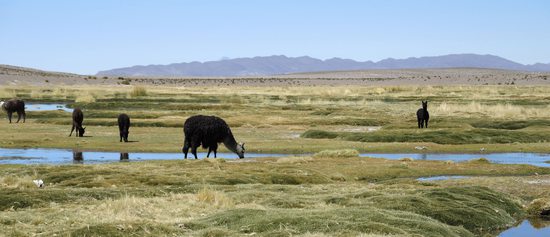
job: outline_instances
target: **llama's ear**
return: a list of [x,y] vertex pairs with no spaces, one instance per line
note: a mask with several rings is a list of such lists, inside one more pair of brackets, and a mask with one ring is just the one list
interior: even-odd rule
[[243,149],[245,148],[244,145],[245,145],[244,141],[241,145]]

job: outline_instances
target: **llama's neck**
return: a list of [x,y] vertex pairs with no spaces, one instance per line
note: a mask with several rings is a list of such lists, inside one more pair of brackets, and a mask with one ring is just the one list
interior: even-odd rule
[[228,135],[224,140],[223,143],[226,147],[226,148],[235,153],[237,153],[237,145],[238,145],[234,137],[230,131]]

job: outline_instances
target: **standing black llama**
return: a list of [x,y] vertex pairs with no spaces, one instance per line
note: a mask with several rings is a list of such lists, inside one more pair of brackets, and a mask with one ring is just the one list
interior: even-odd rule
[[128,137],[130,125],[130,119],[128,115],[123,113],[118,116],[118,122],[120,137],[120,141],[121,143],[124,139],[124,142],[128,142]]
[[69,137],[70,137],[75,129],[76,129],[76,136],[79,137],[83,137],[85,132],[85,127],[82,127],[83,118],[84,118],[82,111],[80,108],[76,108],[73,110],[72,117],[72,128]]
[[188,118],[184,124],[184,131],[185,139],[182,151],[185,155],[185,159],[187,159],[187,155],[190,147],[193,155],[197,160],[197,148],[202,145],[204,149],[208,148],[207,159],[211,152],[214,151],[214,156],[216,159],[217,153],[218,143],[222,143],[231,151],[237,154],[240,158],[244,158],[244,151],[245,153],[244,143],[242,144],[237,143],[227,123],[221,118],[214,116],[209,116],[197,115]]
[[422,101],[422,108],[417,111],[418,128],[424,128],[424,123],[425,125],[425,127],[428,128],[429,114],[428,110],[427,109],[428,105],[428,101]]
[[9,122],[10,124],[12,121],[12,116],[13,112],[17,112],[18,118],[16,123],[20,122],[21,116],[23,119],[23,123],[25,123],[26,117],[25,109],[25,105],[24,101],[16,99],[11,99],[7,101],[1,101],[0,104],[3,110],[5,110],[7,114]]

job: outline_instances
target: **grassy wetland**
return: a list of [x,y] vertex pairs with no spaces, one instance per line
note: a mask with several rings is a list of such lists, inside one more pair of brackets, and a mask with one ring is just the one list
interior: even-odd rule
[[[506,165],[492,164],[482,159],[463,163],[433,161],[357,158],[357,152],[420,152],[414,147],[425,146],[424,152],[476,153],[484,148],[486,152],[550,152],[550,86],[390,86],[380,87],[358,86],[269,86],[181,87],[141,86],[89,86],[55,87],[8,87],[0,88],[0,98],[18,97],[28,102],[60,102],[83,109],[87,137],[69,137],[71,113],[60,111],[29,111],[26,124],[9,124],[3,118],[0,129],[3,136],[0,148],[60,148],[90,150],[138,152],[180,152],[183,139],[182,125],[186,118],[194,114],[216,115],[226,120],[238,141],[246,143],[247,152],[309,154],[302,156],[234,160],[214,159],[192,160],[183,160],[117,163],[94,165],[0,165],[0,233],[15,236],[201,236],[493,236],[528,216],[531,201],[550,195],[550,169],[525,165]],[[115,117],[123,111],[133,119],[128,143],[119,143]],[[423,99],[429,101],[430,128],[421,130],[417,128],[415,113]],[[422,183],[415,178],[436,175],[466,175],[474,178]],[[47,186],[40,190],[31,182],[38,178],[43,179]]]

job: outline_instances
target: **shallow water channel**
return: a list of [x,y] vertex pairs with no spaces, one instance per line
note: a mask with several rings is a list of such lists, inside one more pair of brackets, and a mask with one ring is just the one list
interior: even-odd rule
[[421,177],[416,179],[416,180],[425,182],[436,181],[448,180],[459,179],[465,179],[470,177],[472,176],[432,176],[430,177]]
[[[90,164],[105,163],[121,161],[166,160],[184,159],[183,153],[155,153],[139,152],[131,153],[111,152],[89,151],[75,151],[68,149],[60,149],[38,148],[27,149],[17,148],[0,148],[0,164],[61,164],[84,163]],[[483,157],[494,163],[507,164],[526,164],[544,167],[550,167],[550,163],[546,163],[550,158],[550,154],[534,153],[502,153],[480,154],[419,154],[415,153],[409,154],[384,154],[362,153],[361,157],[383,158],[390,159],[400,159],[406,157],[412,158],[416,160],[434,160],[462,162],[477,158]],[[282,157],[290,156],[294,154],[261,153],[246,153],[245,158]],[[238,159],[237,155],[233,153],[218,153],[217,158],[234,159]],[[464,177],[451,177],[444,176],[440,177],[428,177],[426,181],[432,181],[456,178],[466,178]],[[206,158],[206,153],[204,152],[198,153],[199,159]],[[188,158],[192,158],[192,154],[188,154]]]
[[550,154],[544,153],[494,153],[472,154],[437,153],[399,153],[401,154],[392,153],[382,154],[384,153],[370,154],[365,153],[360,155],[364,157],[382,158],[391,159],[412,158],[415,160],[435,160],[444,161],[463,162],[474,159],[481,158],[485,158],[493,163],[502,164],[525,164],[543,167],[550,167],[550,163],[545,163],[550,161]]
[[74,110],[71,108],[67,108],[67,104],[59,103],[34,103],[30,102],[25,104],[25,110],[28,111],[51,111],[60,110],[68,112],[72,112]]
[[[41,148],[33,149],[22,149],[0,148],[0,164],[67,164],[80,163],[91,164],[108,163],[120,161],[132,161],[155,160],[169,160],[184,159],[183,153],[123,153],[117,152],[81,151],[75,151],[67,149],[45,149]],[[289,156],[285,154],[251,153],[247,153],[245,158],[274,157]],[[233,153],[217,153],[217,158],[234,159],[238,159],[237,155]],[[206,157],[206,153],[197,153],[200,160]],[[188,159],[194,159],[192,154],[188,154]],[[213,158],[213,154],[211,154],[210,158]]]

